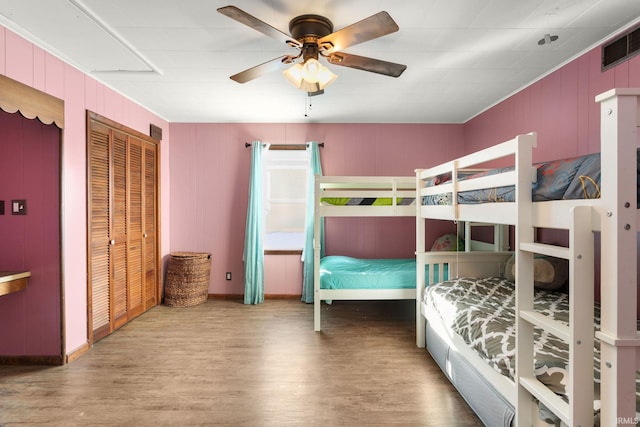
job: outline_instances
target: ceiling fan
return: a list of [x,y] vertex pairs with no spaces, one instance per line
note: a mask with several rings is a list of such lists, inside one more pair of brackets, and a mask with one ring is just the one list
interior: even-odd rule
[[[295,86],[308,92],[309,96],[324,93],[324,88],[334,81],[336,76],[317,61],[321,56],[331,64],[399,78],[406,68],[406,65],[345,53],[342,49],[398,31],[399,27],[387,12],[383,11],[334,32],[332,21],[320,15],[307,14],[294,17],[289,23],[289,35],[234,6],[226,6],[216,9],[222,14],[252,28],[289,46],[299,50],[298,55],[284,55],[230,76],[231,79],[239,83],[245,83],[268,73],[280,70],[284,71],[285,77]],[[302,63],[295,62],[302,57]]]

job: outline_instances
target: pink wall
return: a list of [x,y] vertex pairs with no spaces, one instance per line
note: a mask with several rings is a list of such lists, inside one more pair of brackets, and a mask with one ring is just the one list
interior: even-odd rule
[[[161,187],[164,191],[161,200],[161,217],[163,221],[161,248],[163,255],[169,251],[169,234],[168,230],[170,194],[166,191],[169,187],[168,156],[162,154],[168,151],[170,135],[168,123],[164,120],[50,54],[0,25],[0,73],[58,98],[64,101],[65,124],[62,149],[62,271],[65,300],[63,310],[65,317],[64,344],[67,355],[87,344],[87,334],[86,208],[86,109],[91,110],[136,130],[148,134],[150,122],[164,129],[161,149]],[[38,339],[29,337],[29,341]]]
[[[18,113],[11,114],[0,111],[0,153],[0,200],[5,201],[5,214],[0,217],[0,271],[31,271],[31,277],[25,290],[0,297],[0,356],[61,356],[60,257],[60,229],[59,177],[60,133],[58,128],[53,125],[46,126],[37,120],[27,120]],[[27,216],[11,215],[11,202],[15,199],[27,199]]]
[[[601,59],[600,48],[596,48],[573,61],[468,122],[464,127],[465,139],[465,151],[470,152],[510,139],[517,134],[535,131],[538,137],[538,145],[534,152],[534,161],[543,161],[583,155],[600,151],[600,105],[595,102],[595,96],[609,89],[619,87],[640,87],[640,55],[605,72],[601,72],[600,63]],[[539,238],[544,241],[566,241],[566,234],[547,231],[540,234]],[[596,266],[597,285],[599,281],[599,262]],[[640,317],[640,292],[638,298],[638,312]],[[596,289],[596,298],[599,298],[599,289]]]
[[266,297],[283,296],[302,295],[303,267],[300,254],[294,255],[275,254],[273,255],[265,255],[264,266],[264,288]]
[[[213,294],[243,294],[243,266],[242,259],[250,167],[250,150],[244,147],[245,142],[260,140],[276,144],[296,144],[312,141],[325,142],[325,147],[320,150],[324,174],[332,175],[414,175],[414,168],[431,166],[462,154],[463,125],[329,124],[170,124],[172,140],[169,154],[171,171],[171,251],[199,251],[212,253],[212,274],[209,292]],[[326,222],[327,252],[366,257],[405,256],[412,257],[415,250],[415,220],[410,218],[381,219],[346,218]],[[437,228],[433,229],[430,241],[453,225],[437,222]],[[265,294],[281,294],[280,289],[269,289],[266,283]],[[233,281],[225,281],[226,271],[232,272]],[[295,289],[297,285],[291,282],[288,289]]]
[[596,48],[467,122],[464,127],[465,151],[471,152],[512,138],[518,134],[536,131],[538,138],[538,145],[534,153],[534,161],[544,161],[581,155],[600,151],[600,120],[599,105],[595,103],[595,96],[614,87],[640,87],[640,55],[605,72],[601,72],[600,63],[600,48]]

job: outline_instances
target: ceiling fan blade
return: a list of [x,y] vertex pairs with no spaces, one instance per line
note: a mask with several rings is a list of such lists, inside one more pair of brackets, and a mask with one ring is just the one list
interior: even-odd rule
[[245,83],[269,73],[276,71],[282,71],[287,68],[290,67],[294,57],[287,55],[276,58],[238,73],[229,77],[239,83]]
[[328,62],[334,65],[343,66],[393,77],[399,77],[407,67],[406,65],[389,62],[372,58],[349,54],[342,52],[337,52],[327,56]]
[[382,11],[378,13],[321,38],[318,41],[318,46],[328,52],[340,51],[356,44],[368,41],[394,32],[398,31],[399,27],[396,23],[386,11]]
[[302,47],[302,44],[287,34],[277,29],[253,16],[234,6],[225,6],[217,9],[218,12],[241,23],[270,37],[294,47]]

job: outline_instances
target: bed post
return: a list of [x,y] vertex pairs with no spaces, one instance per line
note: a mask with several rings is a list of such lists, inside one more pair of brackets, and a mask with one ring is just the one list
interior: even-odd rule
[[502,224],[495,224],[494,227],[494,251],[509,251],[509,226]]
[[599,208],[601,228],[601,330],[595,334],[601,340],[601,394],[602,398],[601,425],[636,424],[635,372],[637,368],[637,349],[640,342],[636,328],[637,304],[637,225],[638,211],[636,207],[637,130],[640,112],[639,103],[640,89],[613,89],[595,97],[601,106],[602,204]]
[[423,255],[425,251],[425,238],[426,221],[422,216],[420,210],[422,204],[420,198],[421,179],[419,177],[420,170],[416,170],[416,197],[415,201],[416,211],[416,298],[416,345],[420,348],[424,348],[426,344],[425,331],[426,333],[426,320],[421,314],[421,303],[423,295],[423,291],[425,286],[425,266],[423,260]]
[[514,161],[517,178],[515,201],[517,208],[515,231],[516,235],[515,239],[516,275],[515,279],[516,347],[516,425],[523,426],[533,424],[534,403],[530,391],[523,386],[523,378],[535,378],[533,357],[534,339],[533,323],[523,320],[521,312],[526,311],[533,311],[534,306],[533,263],[533,252],[528,250],[522,250],[522,246],[527,244],[532,245],[534,241],[534,236],[531,191],[531,180],[532,150],[537,143],[536,136],[518,135]]
[[594,367],[594,338],[593,327],[594,305],[594,238],[591,226],[594,210],[589,206],[577,206],[571,209],[571,225],[569,231],[569,325],[569,380],[566,386],[569,391],[569,412],[568,416],[570,425],[594,425],[593,403],[594,399],[594,388],[589,386],[592,382]]
[[314,192],[314,236],[313,240],[314,260],[314,331],[321,331],[321,302],[319,292],[320,294],[320,265],[321,243],[319,238],[320,234],[320,223],[324,220],[320,216],[319,204],[321,196],[319,179],[320,175],[315,175]]

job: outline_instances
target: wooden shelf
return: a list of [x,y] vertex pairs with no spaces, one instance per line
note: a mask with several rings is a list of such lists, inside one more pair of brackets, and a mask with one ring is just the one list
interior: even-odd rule
[[8,272],[0,271],[0,296],[19,291],[26,289],[27,285],[28,278],[31,276],[31,272]]

